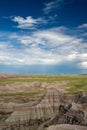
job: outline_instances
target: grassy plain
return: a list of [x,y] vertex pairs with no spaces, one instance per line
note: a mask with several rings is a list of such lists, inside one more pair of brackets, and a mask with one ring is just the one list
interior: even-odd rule
[[[49,83],[60,82],[65,81],[63,82],[69,81],[68,85],[70,86],[66,91],[69,93],[76,93],[80,91],[86,91],[87,93],[87,75],[17,75],[14,77],[12,77],[0,79],[0,86],[6,86],[4,85],[9,84],[17,82],[36,82],[34,81],[39,82],[44,82]],[[24,95],[24,93],[19,93],[19,95]],[[36,93],[38,93],[37,91]],[[32,93],[31,95],[33,95]]]

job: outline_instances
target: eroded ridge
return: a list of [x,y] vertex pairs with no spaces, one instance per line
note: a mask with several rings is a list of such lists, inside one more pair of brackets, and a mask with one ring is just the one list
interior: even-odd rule
[[[0,130],[18,130],[16,129],[22,130],[26,129],[27,130],[44,130],[42,129],[50,125],[65,124],[78,125],[83,126],[87,126],[87,117],[86,115],[87,113],[83,108],[77,101],[76,103],[77,98],[76,94],[72,101],[71,103],[70,100],[70,99],[68,100],[70,97],[65,98],[65,96],[55,88],[51,88],[47,89],[45,94],[38,100],[37,104],[33,104],[32,106],[28,106],[28,103],[27,106],[22,106],[15,108],[11,115],[4,121],[6,122],[2,122]],[[74,104],[77,107],[75,108],[74,109]]]

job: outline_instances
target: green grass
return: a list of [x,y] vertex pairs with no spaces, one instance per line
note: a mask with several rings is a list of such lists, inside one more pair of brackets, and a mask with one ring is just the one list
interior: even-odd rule
[[[69,81],[69,84],[67,85],[71,86],[68,90],[67,88],[67,92],[70,93],[77,93],[79,91],[87,91],[87,75],[29,75],[28,77],[28,75],[24,77],[20,75],[20,77],[12,78],[4,79],[0,79],[0,86],[3,86],[1,85],[6,86],[4,85],[9,84],[17,82],[32,82],[36,81],[40,82],[44,82],[51,83],[56,82],[60,81],[58,82],[65,81]],[[21,95],[20,92],[19,95]],[[32,93],[31,95],[33,95]],[[23,96],[23,93],[22,94]]]
[[69,80],[70,78],[70,80],[74,78],[73,76],[69,76],[63,75],[64,76],[58,75],[32,75],[32,77],[27,77],[29,76],[25,77],[11,78],[5,79],[1,79],[0,81],[0,85],[4,85],[17,82],[32,82],[37,81],[42,82],[46,82],[50,83],[58,81]]
[[0,85],[4,85],[17,82],[32,82],[36,81],[43,82],[53,82],[57,81],[70,80],[74,78],[74,76],[68,76],[54,75],[36,75],[38,76],[34,75],[31,77],[23,77],[25,78],[22,77],[18,78],[20,77],[16,78],[12,78],[4,79],[0,79]]
[[71,87],[68,89],[67,90],[68,92],[73,94],[74,93],[79,93],[77,92],[82,91],[87,92],[87,76],[78,76],[74,78],[73,77],[73,81],[72,78],[70,83]]
[[4,93],[0,94],[0,97],[5,97],[3,96],[10,97],[19,97],[17,96],[21,97],[19,96],[24,97],[32,97],[30,98],[37,96],[35,95],[43,94],[45,92],[42,90],[38,90],[40,91],[30,92],[26,92],[14,93]]
[[[4,98],[4,102],[7,103],[12,102],[16,99],[20,99],[24,97],[25,98],[32,98],[30,99],[34,98],[32,99],[37,98],[39,98],[37,97],[45,93],[45,91],[43,90],[39,90],[37,91],[31,92],[27,92],[13,93],[4,93],[0,94],[0,98]],[[6,98],[5,99],[5,97],[6,97]]]

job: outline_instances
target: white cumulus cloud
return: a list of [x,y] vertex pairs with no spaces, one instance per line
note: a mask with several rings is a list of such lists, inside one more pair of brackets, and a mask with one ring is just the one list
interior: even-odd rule
[[78,26],[78,28],[81,28],[79,29],[83,28],[83,29],[87,28],[87,23],[85,23],[83,24]]
[[41,18],[36,18],[36,19],[31,16],[29,16],[25,18],[18,16],[17,16],[12,19],[12,20],[18,24],[17,27],[17,28],[24,29],[35,29],[37,25],[42,24],[46,24],[47,22],[45,19]]
[[87,69],[87,61],[82,62],[80,63],[80,67]]
[[[82,64],[87,61],[87,52],[86,47],[87,49],[87,43],[85,43],[83,38],[78,38],[74,36],[71,36],[62,32],[61,30],[64,30],[63,27],[61,27],[54,29],[56,28],[47,29],[40,31],[35,31],[33,34],[29,35],[23,35],[23,36],[15,34],[11,35],[10,38],[16,39],[23,47],[18,53],[18,57],[16,57],[22,60],[21,63],[19,59],[19,63],[21,64],[25,64],[29,65],[40,64],[59,65],[67,63],[71,63],[71,62],[76,64],[77,62],[78,67],[82,67]],[[15,56],[15,51],[13,49],[13,52]]]

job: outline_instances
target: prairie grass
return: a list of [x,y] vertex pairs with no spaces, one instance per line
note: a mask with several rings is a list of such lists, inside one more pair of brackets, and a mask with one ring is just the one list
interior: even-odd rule
[[[77,93],[79,91],[87,91],[87,75],[33,75],[29,76],[31,75],[27,76],[29,75],[23,77],[22,75],[22,78],[20,74],[20,77],[10,78],[4,79],[0,79],[0,86],[3,86],[1,85],[6,86],[4,85],[9,84],[17,82],[36,82],[34,81],[41,82],[45,82],[49,83],[65,81],[65,82],[67,81],[71,82],[69,84],[70,88],[68,89],[67,90],[68,93]],[[19,93],[18,95],[23,95],[23,93]],[[33,95],[35,94],[31,94],[29,95]]]

